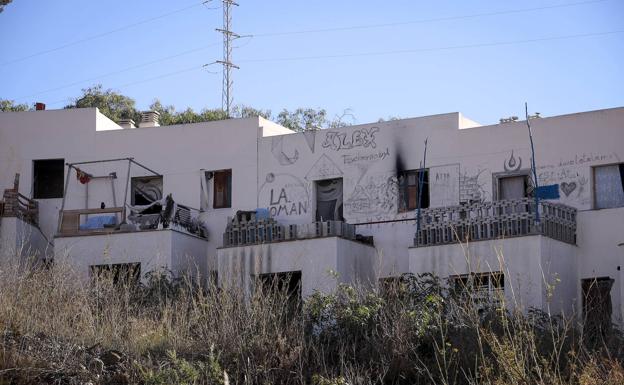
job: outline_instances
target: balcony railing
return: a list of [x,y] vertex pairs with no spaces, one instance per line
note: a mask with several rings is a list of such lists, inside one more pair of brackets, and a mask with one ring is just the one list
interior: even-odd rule
[[532,235],[543,235],[570,244],[576,244],[576,209],[560,204],[543,201],[539,202],[540,223],[535,222],[535,201],[530,198],[516,200],[505,200],[446,207],[425,209],[421,211],[421,227],[415,236],[414,243],[415,247],[422,247],[454,243],[461,241],[473,241]]
[[335,236],[347,239],[371,243],[371,240],[356,235],[355,226],[341,221],[331,221],[315,222],[307,224],[291,224],[285,225],[279,223],[272,218],[265,217],[261,218],[256,216],[256,213],[252,211],[240,212],[233,218],[228,218],[228,223],[225,231],[223,235],[223,247],[230,247],[259,244],[295,240]]
[[0,203],[0,216],[7,217],[16,217],[20,218],[26,222],[36,226],[38,222],[38,202],[30,199],[21,194],[14,189],[6,189],[3,195],[3,199]]

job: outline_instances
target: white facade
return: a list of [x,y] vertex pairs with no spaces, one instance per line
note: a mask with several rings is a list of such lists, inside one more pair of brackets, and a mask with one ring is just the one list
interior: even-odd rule
[[[481,126],[457,113],[453,113],[300,133],[295,133],[261,118],[254,118],[161,127],[123,129],[93,109],[0,113],[0,189],[10,188],[15,173],[21,173],[20,193],[32,197],[32,160],[62,158],[66,163],[130,157],[163,175],[163,194],[171,193],[176,202],[205,210],[200,214],[209,232],[208,240],[179,241],[180,248],[193,250],[199,268],[206,276],[217,269],[222,280],[235,270],[244,277],[271,272],[302,271],[303,292],[330,287],[325,281],[328,269],[336,272],[345,282],[398,276],[403,273],[433,272],[443,277],[480,271],[492,271],[497,247],[502,245],[509,289],[519,282],[525,304],[544,308],[547,304],[564,311],[580,304],[580,279],[606,277],[614,280],[611,295],[614,319],[620,321],[624,313],[624,286],[620,267],[624,264],[624,207],[597,209],[597,198],[604,186],[596,184],[596,166],[621,164],[624,160],[624,107],[531,120],[539,186],[555,185],[560,198],[550,201],[576,208],[576,246],[538,235],[471,243],[471,256],[488,264],[469,264],[475,268],[467,269],[465,255],[459,245],[413,247],[416,230],[415,210],[400,211],[398,202],[401,191],[396,175],[422,166],[425,139],[428,143],[426,160],[430,208],[496,200],[503,196],[498,177],[530,174],[531,153],[525,121]],[[238,210],[266,209],[279,224],[308,224],[316,221],[318,180],[342,179],[341,211],[345,221],[356,226],[357,233],[373,237],[374,247],[335,237],[246,246],[223,247],[222,236],[229,218]],[[110,182],[94,181],[89,184],[88,203],[84,187],[70,174],[65,210],[95,207],[112,197]],[[54,242],[56,256],[80,249],[80,258],[96,263],[109,236],[74,237],[57,237]],[[212,209],[210,183],[205,178],[205,171],[232,169],[231,208]],[[50,240],[56,235],[61,199],[40,199],[39,224]],[[92,167],[87,171],[101,176],[116,171],[115,197],[123,202],[127,165],[123,162]],[[546,298],[544,292],[555,275],[560,281],[554,295]],[[148,231],[123,235],[131,239],[156,237]],[[163,245],[173,259],[164,263],[175,265],[175,250]],[[138,247],[151,241],[128,241]],[[143,262],[148,258],[125,250]],[[133,168],[134,176],[146,175]],[[349,262],[340,268],[339,258]]]

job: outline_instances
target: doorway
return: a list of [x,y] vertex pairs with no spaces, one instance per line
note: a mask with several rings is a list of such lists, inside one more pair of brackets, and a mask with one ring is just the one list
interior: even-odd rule
[[315,183],[316,197],[316,221],[343,221],[343,178],[336,178],[318,181]]

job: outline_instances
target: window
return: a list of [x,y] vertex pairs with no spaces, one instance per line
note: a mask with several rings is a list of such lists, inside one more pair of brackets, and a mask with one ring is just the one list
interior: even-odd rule
[[398,177],[399,187],[399,212],[414,210],[419,207],[419,194],[420,190],[419,186],[422,181],[422,197],[420,200],[420,208],[428,208],[430,204],[429,193],[429,172],[427,168],[423,170],[410,170],[399,173]]
[[330,220],[343,221],[343,182],[342,178],[338,178],[334,179],[322,180],[316,182],[316,221],[328,221]]
[[214,193],[213,200],[213,208],[217,209],[220,208],[231,208],[232,173],[231,170],[222,170],[213,172],[213,189]]
[[521,199],[527,197],[528,179],[527,175],[520,175],[518,176],[506,176],[498,177],[498,200],[512,200]]
[[475,273],[451,277],[451,281],[457,293],[469,293],[477,303],[499,303],[504,293],[504,274],[501,272],[491,272],[489,273]]
[[46,160],[33,160],[33,199],[41,199],[62,198],[64,190],[64,159],[50,159]]
[[619,164],[594,167],[594,181],[595,203],[595,208],[598,209],[620,207],[624,207],[624,163]]
[[90,270],[92,279],[97,280],[111,280],[114,285],[134,285],[139,283],[141,270],[141,263],[122,263],[120,264],[90,265]]
[[[134,206],[144,206],[153,204],[155,202],[160,202],[163,197],[163,180],[162,176],[155,176],[151,177],[133,177],[131,180],[131,204]],[[141,211],[141,214],[159,214],[162,210],[162,204],[155,204],[151,207]]]

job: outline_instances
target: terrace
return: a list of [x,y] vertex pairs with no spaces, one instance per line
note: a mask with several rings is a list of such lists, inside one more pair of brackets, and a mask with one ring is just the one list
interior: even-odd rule
[[464,205],[425,209],[422,210],[420,230],[416,232],[414,240],[414,247],[424,247],[449,244],[467,240],[472,241],[488,240],[511,237],[518,237],[534,235],[541,235],[572,245],[576,244],[576,209],[565,205],[546,201],[539,201],[539,224],[536,220],[535,200],[529,198],[514,200],[504,200],[489,202],[481,202]]

